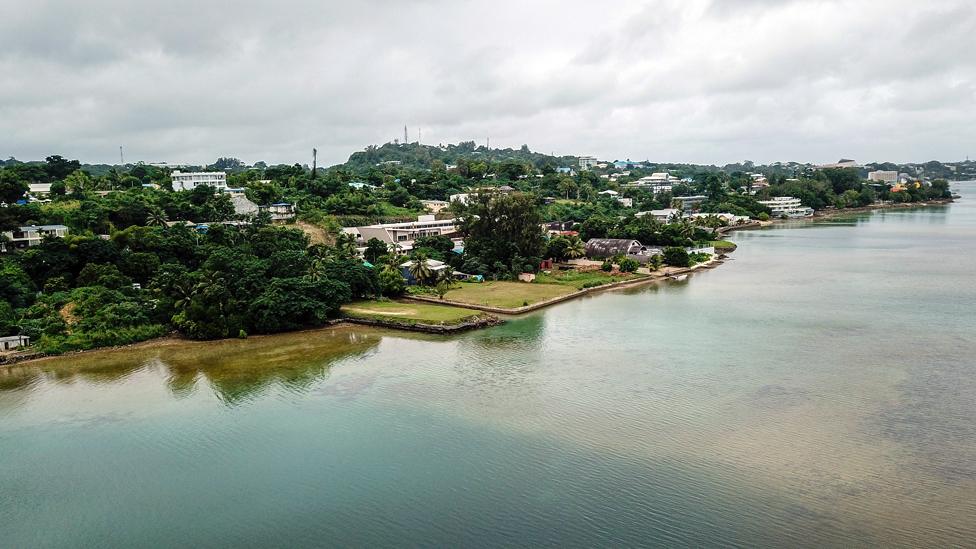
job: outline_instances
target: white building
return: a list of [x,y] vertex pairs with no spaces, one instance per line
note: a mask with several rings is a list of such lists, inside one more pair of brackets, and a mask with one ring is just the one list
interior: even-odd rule
[[205,185],[212,187],[219,192],[227,189],[226,172],[188,172],[186,173],[176,170],[171,173],[172,186],[174,191],[181,191],[192,190],[198,186]]
[[395,245],[405,252],[412,249],[415,240],[422,237],[433,236],[447,236],[457,232],[458,229],[456,219],[437,220],[434,215],[422,215],[415,221],[396,223],[379,224],[367,226],[357,227],[351,230],[344,229],[344,232],[356,235],[361,247],[372,238],[376,238],[389,245]]
[[580,156],[579,159],[579,166],[581,170],[589,170],[597,165],[598,161],[596,157],[590,156]]
[[879,170],[870,172],[869,171],[867,179],[870,181],[875,181],[890,184],[895,184],[898,182],[899,174],[897,171],[883,171]]
[[52,185],[51,183],[30,183],[28,192],[31,196],[41,198],[39,197],[44,197],[50,194]]
[[20,226],[17,230],[2,232],[6,238],[6,242],[0,242],[0,252],[5,252],[9,249],[21,249],[41,244],[44,238],[50,236],[62,238],[68,234],[69,228],[63,225],[34,225],[30,226]]
[[634,217],[644,217],[649,215],[659,222],[668,223],[680,220],[682,216],[681,209],[671,208],[638,212]]
[[812,216],[815,211],[811,208],[802,206],[800,199],[792,197],[775,197],[771,200],[759,201],[759,203],[770,208],[772,212],[772,217],[784,217],[795,218]]
[[454,202],[456,201],[465,206],[471,198],[483,193],[494,193],[509,194],[516,190],[512,187],[507,185],[503,185],[498,187],[483,187],[474,189],[467,193],[462,193],[451,195],[449,197],[449,202]]
[[665,172],[658,172],[651,175],[643,177],[633,182],[623,184],[622,186],[628,188],[635,188],[648,189],[655,193],[668,192],[672,191],[673,185],[678,179]]
[[20,335],[0,337],[0,352],[13,350],[18,348],[30,346],[30,339],[28,336]]

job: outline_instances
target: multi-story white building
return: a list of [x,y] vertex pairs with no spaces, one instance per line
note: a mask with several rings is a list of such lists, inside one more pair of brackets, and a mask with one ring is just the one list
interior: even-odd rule
[[415,240],[422,237],[433,236],[446,236],[457,232],[458,229],[456,219],[437,220],[434,215],[420,215],[416,221],[381,224],[344,229],[344,232],[355,235],[361,247],[372,238],[376,238],[389,245],[394,245],[404,251],[412,249]]
[[673,183],[677,181],[677,178],[672,176],[666,172],[658,172],[651,175],[643,177],[633,182],[623,184],[622,186],[628,188],[637,188],[648,189],[655,193],[667,192],[671,192],[673,188]]
[[598,164],[597,158],[592,156],[580,156],[579,159],[579,166],[581,170],[588,170],[592,168]]
[[0,252],[5,252],[9,249],[19,249],[34,246],[41,244],[45,237],[50,236],[62,238],[68,234],[69,228],[63,225],[33,225],[31,226],[22,226],[13,231],[7,231],[3,233],[7,241],[0,241]]
[[814,211],[812,208],[802,206],[800,199],[786,196],[788,197],[775,197],[771,200],[759,201],[759,203],[770,208],[772,212],[772,217],[787,217],[792,218],[807,217],[813,215]]
[[205,185],[212,187],[219,192],[227,189],[226,172],[188,172],[186,173],[176,170],[171,173],[172,186],[174,191],[181,191],[192,190],[198,186]]
[[876,171],[868,172],[867,180],[890,184],[894,184],[898,183],[899,173],[896,171],[883,171],[880,170]]

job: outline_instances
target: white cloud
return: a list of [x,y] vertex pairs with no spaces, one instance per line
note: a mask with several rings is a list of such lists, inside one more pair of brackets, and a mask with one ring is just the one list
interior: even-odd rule
[[302,1],[221,3],[183,0],[151,1],[21,1],[0,5],[0,154],[32,159],[55,153],[90,161],[114,161],[120,143],[132,160],[208,163],[221,154],[271,162],[306,161],[313,145],[327,162],[341,162],[353,151],[400,136],[405,122],[429,143],[491,138],[494,145],[517,147],[523,143],[544,152],[716,163],[745,159],[828,161],[843,156],[865,160],[959,159],[976,138],[976,8],[967,0],[916,2],[905,0],[844,1],[704,0],[621,1],[608,6],[585,2],[514,2],[371,0],[352,3]]

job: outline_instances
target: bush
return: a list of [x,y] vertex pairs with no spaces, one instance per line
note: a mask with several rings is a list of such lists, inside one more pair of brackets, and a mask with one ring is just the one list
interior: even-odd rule
[[663,256],[664,262],[668,265],[678,267],[690,267],[690,257],[687,251],[681,247],[666,247],[663,251]]
[[601,266],[601,270],[605,272],[611,272],[613,268],[613,264],[608,260],[605,260]]
[[639,267],[639,263],[637,261],[630,258],[623,258],[619,263],[620,271],[627,273],[631,273],[636,272]]

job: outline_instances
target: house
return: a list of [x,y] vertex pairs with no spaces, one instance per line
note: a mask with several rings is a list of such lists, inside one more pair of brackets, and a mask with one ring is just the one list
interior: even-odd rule
[[701,219],[715,216],[731,226],[749,222],[752,219],[748,216],[741,216],[726,212],[721,213],[696,213],[689,216],[695,219]]
[[818,166],[819,169],[832,168],[860,168],[856,161],[849,159],[840,159],[837,163],[825,164]]
[[663,252],[660,248],[643,246],[639,241],[628,239],[590,239],[585,243],[586,257],[593,259],[607,259],[618,255],[622,255],[632,259],[642,264],[646,264],[655,255],[659,255]]
[[663,209],[639,212],[635,214],[635,217],[644,217],[648,215],[652,216],[657,221],[664,223],[668,223],[680,220],[682,213],[681,209],[669,208],[667,209]]
[[268,212],[271,216],[272,221],[287,221],[293,219],[295,216],[295,210],[293,204],[281,202],[259,207],[259,212]]
[[775,197],[771,200],[759,201],[759,203],[770,208],[772,212],[772,217],[781,217],[796,218],[813,216],[814,210],[811,208],[802,206],[800,199],[786,196]]
[[579,166],[581,170],[589,170],[595,166],[596,166],[598,161],[596,157],[590,156],[579,156]]
[[[441,275],[441,271],[446,269],[450,270],[452,268],[444,262],[432,259],[426,259],[426,264],[432,273],[432,278],[436,279]],[[411,267],[413,267],[416,262],[412,259],[401,264],[401,273],[408,285],[414,285],[418,282],[411,272]]]
[[598,193],[599,195],[613,197],[613,198],[617,197],[620,193],[616,191],[608,189],[609,190],[605,190]]
[[364,189],[374,189],[377,187],[362,181],[354,181],[347,183],[349,187],[359,190]]
[[0,243],[0,252],[5,252],[9,249],[21,249],[41,244],[45,237],[53,237],[62,238],[66,236],[69,231],[68,227],[61,225],[33,225],[29,226],[22,226],[12,231],[6,231],[2,233],[6,238],[6,241]]
[[343,231],[355,235],[362,246],[372,238],[376,238],[385,243],[405,251],[411,250],[416,239],[429,236],[449,236],[457,232],[457,223],[455,219],[436,220],[434,215],[421,215],[416,221],[370,225],[353,228]]
[[0,352],[14,350],[14,349],[26,347],[30,345],[30,339],[28,336],[20,335],[0,337]]
[[616,199],[618,203],[627,208],[632,208],[633,206],[633,199],[631,198],[617,197]]
[[557,173],[570,175],[571,176],[575,176],[576,174],[575,170],[573,168],[569,167],[557,167],[556,170]]
[[183,191],[192,190],[199,186],[206,185],[212,187],[217,191],[221,191],[227,188],[226,172],[190,172],[184,173],[178,170],[174,170],[171,174],[172,187],[174,191]]
[[446,201],[438,200],[420,200],[421,204],[430,212],[435,214],[440,212],[450,206],[450,202]]
[[235,215],[246,217],[251,217],[257,215],[259,212],[259,206],[242,195],[232,195],[231,202],[234,208]]

